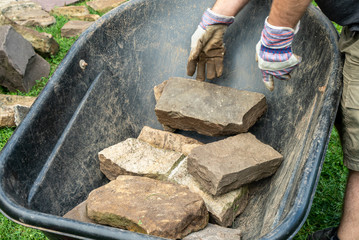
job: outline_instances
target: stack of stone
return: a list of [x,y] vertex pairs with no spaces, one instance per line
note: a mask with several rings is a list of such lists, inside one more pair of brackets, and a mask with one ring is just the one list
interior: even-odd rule
[[173,78],[154,88],[157,102],[155,111],[159,121],[168,129],[177,129],[188,130],[211,136],[234,135],[219,141],[206,144],[180,134],[155,129],[145,126],[137,138],[130,138],[99,152],[100,169],[111,182],[104,186],[91,192],[87,200],[65,215],[65,217],[108,225],[125,229],[172,239],[182,238],[187,239],[203,239],[216,233],[217,239],[239,239],[240,230],[227,228],[231,226],[234,220],[246,207],[248,200],[248,183],[270,176],[275,172],[282,160],[282,156],[271,147],[262,143],[247,131],[267,109],[265,97],[261,94],[237,90],[208,83],[178,78]]

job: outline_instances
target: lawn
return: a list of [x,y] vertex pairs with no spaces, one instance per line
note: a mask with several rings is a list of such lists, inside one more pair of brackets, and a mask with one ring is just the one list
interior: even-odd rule
[[[304,225],[297,235],[294,239],[301,240],[306,239],[307,234],[319,229],[338,225],[340,220],[343,196],[346,181],[347,171],[342,164],[342,153],[338,134],[334,128],[331,136],[325,160],[312,207],[309,215]],[[9,220],[0,213],[0,239],[22,239],[26,240],[37,239],[46,239],[42,232],[16,224]],[[60,51],[57,55],[46,59],[51,65],[51,71],[50,76],[54,72],[57,66],[61,61],[76,39],[76,38],[65,39],[60,36],[60,29],[69,19],[59,16],[55,16],[57,21],[56,25],[43,29],[37,29],[37,30],[51,33],[60,45]],[[4,88],[0,87],[0,94],[13,94],[33,96],[37,96],[46,84],[49,78],[44,78],[35,85],[29,93],[25,94],[20,92],[14,93],[10,93]],[[0,151],[14,132],[14,128],[0,128]],[[75,5],[84,5],[87,0]],[[341,26],[336,26],[339,32],[341,30]],[[90,9],[91,13],[95,13],[94,11]]]

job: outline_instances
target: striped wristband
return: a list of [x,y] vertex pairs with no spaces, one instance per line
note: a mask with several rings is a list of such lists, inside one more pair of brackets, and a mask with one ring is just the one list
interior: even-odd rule
[[208,8],[204,13],[202,17],[202,21],[200,23],[200,27],[201,25],[202,29],[206,30],[207,26],[218,24],[224,24],[228,26],[234,22],[234,17],[232,16],[226,16],[217,14]]

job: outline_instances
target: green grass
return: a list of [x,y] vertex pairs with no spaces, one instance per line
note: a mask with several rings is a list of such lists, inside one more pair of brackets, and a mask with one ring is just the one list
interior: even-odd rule
[[[345,189],[347,170],[342,164],[342,153],[338,133],[333,129],[325,159],[325,160],[312,207],[308,217],[302,228],[294,239],[299,240],[305,240],[308,234],[317,230],[332,226],[337,226],[340,220],[342,205],[343,194]],[[60,34],[62,26],[70,19],[60,16],[55,16],[57,21],[56,24],[47,28],[37,28],[38,31],[43,31],[52,34],[60,46],[60,52],[56,55],[45,59],[50,63],[51,67],[50,76],[51,76],[70,48],[77,38],[62,38]],[[0,239],[12,240],[19,239],[27,240],[38,239],[46,239],[42,232],[16,224],[0,214]],[[0,94],[12,94],[32,96],[37,96],[46,84],[50,77],[40,79],[28,94],[20,92],[12,93],[0,86]],[[16,128],[0,128],[0,151],[4,146]],[[85,0],[73,5],[83,5],[90,0]],[[90,13],[102,15],[90,8]],[[341,31],[341,26],[334,24],[339,32]]]

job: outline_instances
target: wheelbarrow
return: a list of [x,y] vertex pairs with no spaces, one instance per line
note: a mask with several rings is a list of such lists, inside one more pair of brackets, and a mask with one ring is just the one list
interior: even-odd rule
[[[17,223],[42,230],[51,239],[155,239],[159,238],[110,227],[67,219],[62,216],[85,199],[92,190],[109,182],[100,171],[97,154],[100,150],[131,137],[137,137],[143,126],[162,128],[154,113],[155,101],[152,88],[171,77],[186,77],[186,64],[190,46],[190,39],[198,24],[205,9],[212,6],[215,1],[201,0],[131,0],[104,15],[82,34],[65,57],[39,96],[26,117],[3,149],[0,156],[0,206],[2,213]],[[259,39],[265,18],[269,13],[271,0],[252,0],[238,15],[225,34],[226,51],[223,76],[211,81],[216,84],[265,94],[269,111],[249,130],[261,141],[272,146],[284,156],[284,161],[274,176],[250,184],[250,200],[246,209],[235,221],[233,226],[244,229],[242,239],[287,239],[293,237],[301,227],[310,210],[340,98],[342,57],[338,49],[338,35],[332,24],[317,8],[310,6],[301,21],[301,28],[293,41],[293,51],[304,59],[294,72],[291,81],[275,81],[275,90],[271,93],[262,85],[260,72],[255,61],[255,46]],[[201,137],[193,133],[185,133],[206,142],[217,141],[215,137]]]

